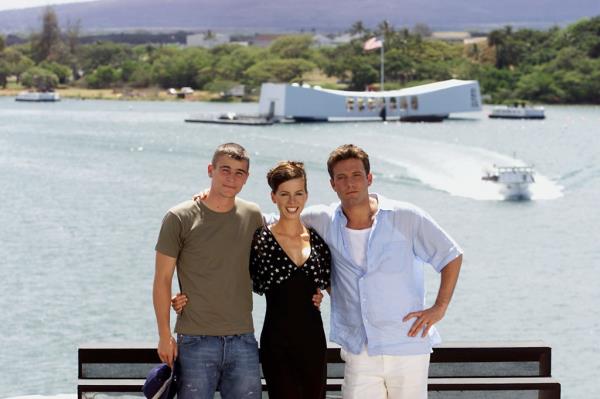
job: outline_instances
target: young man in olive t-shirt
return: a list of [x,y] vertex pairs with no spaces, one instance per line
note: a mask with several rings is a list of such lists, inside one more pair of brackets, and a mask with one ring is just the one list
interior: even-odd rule
[[[233,142],[218,147],[207,170],[212,182],[206,199],[186,201],[170,209],[164,218],[156,247],[156,263],[153,298],[159,334],[158,352],[161,360],[172,366],[177,357],[179,377],[178,398],[213,398],[217,387],[224,399],[249,398],[261,398],[261,386],[257,343],[253,333],[251,283],[248,264],[253,233],[262,223],[262,216],[257,205],[235,198],[248,179],[249,158],[244,148]],[[172,278],[176,267],[183,292],[188,296],[187,305],[178,317],[175,328],[177,343],[170,332],[170,307]]]

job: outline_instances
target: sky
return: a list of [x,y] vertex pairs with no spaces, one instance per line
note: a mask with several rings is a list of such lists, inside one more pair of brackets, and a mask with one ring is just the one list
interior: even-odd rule
[[51,4],[58,4],[78,2],[87,1],[94,1],[92,0],[0,0],[0,11],[4,10],[26,8],[30,7],[45,6]]

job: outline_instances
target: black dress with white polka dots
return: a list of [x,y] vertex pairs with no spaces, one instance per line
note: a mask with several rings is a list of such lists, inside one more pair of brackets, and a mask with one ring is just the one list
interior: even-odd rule
[[311,252],[304,264],[298,266],[290,259],[267,227],[261,227],[255,233],[251,251],[250,270],[253,281],[254,292],[266,295],[267,307],[260,342],[261,361],[270,399],[287,398],[320,399],[325,397],[326,369],[326,341],[320,312],[311,301],[317,288],[326,289],[330,282],[331,255],[328,247],[320,236],[313,229],[309,229]]

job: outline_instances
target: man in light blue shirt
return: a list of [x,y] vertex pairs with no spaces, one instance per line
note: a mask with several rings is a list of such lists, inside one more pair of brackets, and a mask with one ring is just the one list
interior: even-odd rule
[[[353,145],[343,145],[332,152],[328,161],[331,186],[341,200],[340,204],[329,206],[318,205],[306,209],[302,221],[316,229],[330,247],[333,259],[331,298],[331,340],[339,344],[346,363],[343,391],[343,398],[426,398],[429,355],[434,344],[441,341],[433,325],[444,317],[457,281],[462,260],[462,250],[425,212],[413,205],[388,199],[380,195],[368,193],[372,180],[368,156],[363,150]],[[425,309],[424,263],[430,264],[441,276],[441,282],[435,304]]]

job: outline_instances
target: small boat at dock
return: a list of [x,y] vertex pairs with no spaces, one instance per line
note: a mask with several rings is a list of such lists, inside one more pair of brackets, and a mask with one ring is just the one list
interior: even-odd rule
[[544,107],[538,106],[534,107],[530,106],[495,106],[489,115],[489,118],[516,119],[545,119],[545,112]]
[[245,115],[232,112],[218,115],[203,115],[195,116],[185,119],[185,122],[196,123],[228,124],[239,125],[252,125],[256,126],[265,125],[271,125],[276,122],[272,117],[257,115]]
[[60,101],[60,97],[59,93],[53,91],[45,92],[27,91],[23,91],[16,96],[15,101],[30,102],[55,102]]

